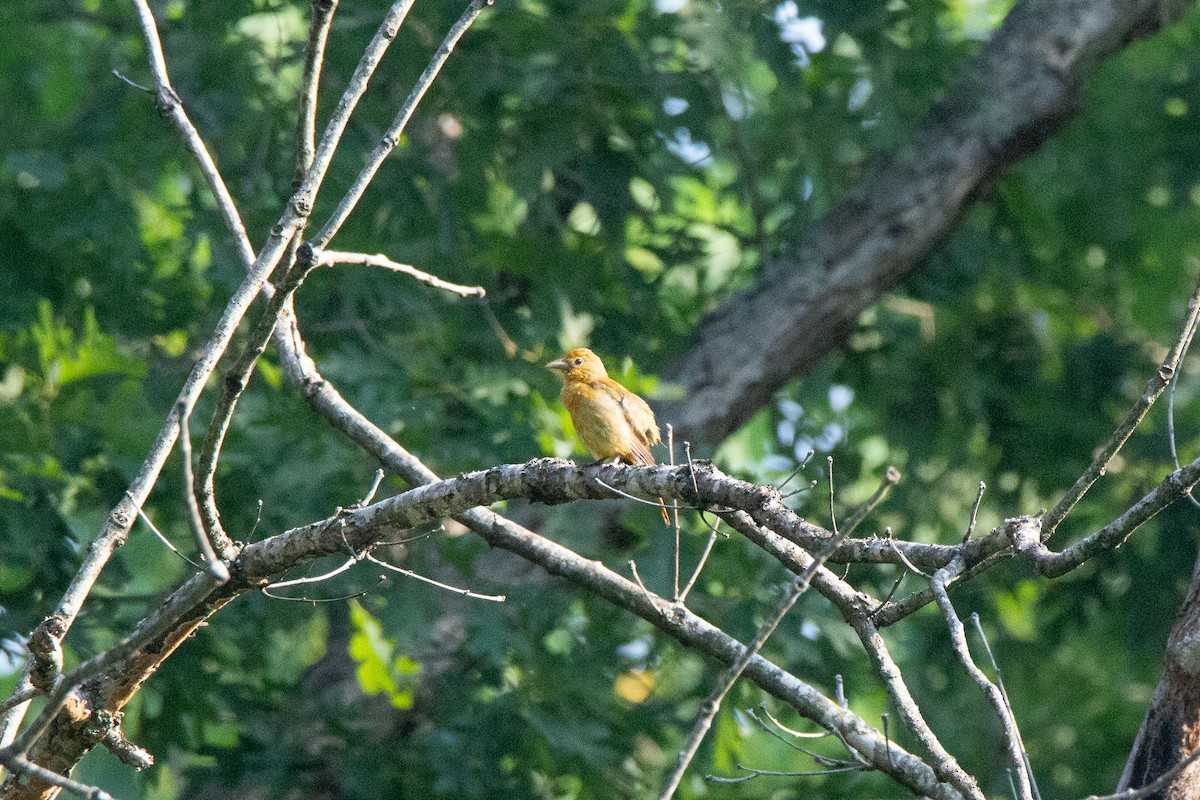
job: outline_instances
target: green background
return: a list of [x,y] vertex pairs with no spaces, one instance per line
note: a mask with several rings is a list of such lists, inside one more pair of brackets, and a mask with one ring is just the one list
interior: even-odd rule
[[[861,175],[871,154],[901,146],[1009,8],[1000,2],[800,2],[798,16],[818,18],[824,46],[800,59],[782,39],[772,3],[694,1],[668,13],[640,0],[500,0],[466,36],[332,248],[384,253],[449,280],[486,287],[488,302],[456,299],[395,274],[350,265],[316,272],[296,298],[301,329],[323,373],[364,413],[442,475],[574,451],[555,376],[541,367],[568,346],[591,345],[625,384],[654,400],[678,391],[654,376],[689,347],[699,319],[751,280],[764,260],[791,249]],[[811,447],[818,455],[791,487],[817,482],[791,500],[814,522],[829,522],[825,456],[832,455],[839,514],[867,498],[889,463],[905,476],[863,530],[950,544],[962,538],[980,479],[988,483],[979,528],[1050,505],[1086,466],[1175,337],[1193,284],[1200,218],[1199,15],[1119,53],[1086,82],[1077,116],[1041,150],[1005,174],[897,291],[864,314],[848,347],[790,386],[716,452],[728,472],[777,483]],[[718,670],[607,603],[447,525],[380,555],[451,583],[509,596],[504,605],[467,600],[361,566],[306,595],[359,598],[313,606],[248,595],[224,610],[151,679],[127,711],[126,732],[159,760],[139,775],[97,750],[75,774],[122,797],[620,798],[655,790]],[[113,77],[150,83],[136,17],[125,2],[24,3],[9,9],[0,72],[0,635],[12,684],[26,633],[53,607],[100,524],[135,472],[241,272],[229,238],[193,161],[150,97]],[[1112,790],[1152,693],[1166,636],[1191,574],[1197,512],[1181,502],[1119,549],[1052,583],[1014,562],[956,593],[959,614],[978,612],[996,650],[1044,795],[1067,797]],[[304,3],[173,0],[155,5],[173,82],[227,180],[253,240],[262,242],[291,189],[295,118],[308,11]],[[216,484],[224,522],[236,539],[253,540],[324,516],[364,495],[377,465],[316,419],[267,353],[238,409]],[[935,730],[991,796],[1008,796],[1002,736],[989,707],[953,658],[942,619],[929,609],[884,634]],[[788,725],[806,724],[746,683],[728,699],[679,796],[729,798],[896,796],[900,789],[874,773],[707,784],[704,774],[734,775],[737,763],[768,770],[814,770],[813,760],[763,733],[744,712],[764,703]],[[633,558],[651,589],[669,592],[672,546],[653,509],[621,503],[549,508],[508,504],[519,522],[624,573]],[[324,219],[397,109],[460,5],[421,0],[393,45],[347,131],[313,218]],[[190,571],[141,525],[110,565],[68,640],[70,664],[111,644]],[[855,637],[816,595],[795,608],[764,652],[775,662],[829,693],[840,673],[852,708],[873,723],[889,707]],[[786,580],[780,565],[736,536],[719,540],[689,605],[740,639],[749,639]],[[1164,408],[1156,408],[1104,479],[1062,527],[1058,545],[1110,521],[1170,470]],[[335,16],[322,83],[322,125],[387,6],[345,1]],[[190,544],[175,455],[146,511],[184,549]],[[1200,449],[1196,381],[1186,369],[1175,401],[1181,458]],[[850,581],[881,597],[897,579],[896,568],[854,566]],[[685,514],[685,564],[694,562],[709,529]],[[193,421],[198,435],[212,408],[206,394]]]

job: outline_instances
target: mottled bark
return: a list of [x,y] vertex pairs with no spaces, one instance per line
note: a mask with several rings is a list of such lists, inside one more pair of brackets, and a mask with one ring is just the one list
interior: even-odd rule
[[[1137,736],[1118,788],[1122,790],[1146,786],[1175,766],[1200,745],[1200,560],[1197,560],[1187,597],[1168,641],[1162,674],[1149,709]],[[1149,795],[1150,800],[1193,800],[1200,797],[1200,762],[1194,762],[1185,768],[1159,792]]]
[[685,401],[662,405],[662,419],[674,423],[676,433],[694,441],[717,442],[749,418],[785,383],[806,373],[850,335],[861,312],[901,281],[948,231],[966,208],[984,193],[998,172],[1038,148],[1074,114],[1080,88],[1102,60],[1139,38],[1154,33],[1189,5],[1178,0],[1024,0],[1013,9],[997,32],[923,121],[913,142],[902,149],[880,155],[849,195],[817,223],[803,244],[764,267],[752,287],[731,299],[702,322],[694,348],[666,368],[665,376],[684,387]]

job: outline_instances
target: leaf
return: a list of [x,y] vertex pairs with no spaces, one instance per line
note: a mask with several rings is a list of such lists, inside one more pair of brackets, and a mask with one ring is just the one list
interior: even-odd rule
[[394,656],[395,643],[384,636],[380,622],[356,600],[351,600],[350,605],[352,633],[349,645],[349,654],[357,664],[357,677],[362,690],[368,695],[385,694],[395,708],[403,710],[412,708],[414,691],[420,671],[420,664],[404,655]]

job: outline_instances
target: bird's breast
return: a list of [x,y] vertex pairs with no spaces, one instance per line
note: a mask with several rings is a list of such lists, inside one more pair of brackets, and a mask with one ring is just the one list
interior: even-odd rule
[[619,401],[603,390],[583,383],[564,384],[562,399],[571,417],[579,439],[596,458],[603,460],[619,457],[623,460],[631,460],[631,440],[634,435]]

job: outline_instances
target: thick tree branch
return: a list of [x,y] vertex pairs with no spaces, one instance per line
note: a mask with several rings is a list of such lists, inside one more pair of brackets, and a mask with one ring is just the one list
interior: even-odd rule
[[769,401],[776,389],[805,373],[847,338],[860,314],[912,270],[1000,171],[1043,144],[1074,112],[1079,89],[1101,60],[1138,38],[1154,33],[1189,5],[1179,0],[1022,0],[922,124],[912,144],[899,151],[878,157],[858,186],[817,224],[801,248],[765,267],[749,290],[732,298],[702,323],[693,349],[666,369],[665,377],[682,385],[687,400],[663,407],[663,415],[686,438],[717,443]]
[[1200,637],[1200,560],[1196,560],[1187,597],[1168,638],[1159,681],[1117,786],[1117,797],[1130,798],[1149,797],[1179,800],[1200,796],[1200,768],[1197,764],[1197,732],[1200,728],[1200,653],[1195,645]]
[[1200,482],[1200,457],[1183,468],[1169,474],[1161,483],[1132,505],[1119,517],[1107,526],[1059,552],[1052,552],[1043,544],[1039,521],[1035,518],[1023,517],[1008,521],[1005,526],[1016,550],[1029,557],[1042,575],[1053,578],[1067,573],[1096,555],[1119,546],[1136,528],[1185,495]]
[[[111,715],[120,710],[147,677],[205,620],[240,593],[261,586],[284,571],[324,555],[362,549],[401,530],[453,514],[484,534],[484,538],[594,591],[660,627],[685,644],[729,664],[745,652],[743,645],[681,606],[644,593],[639,587],[603,566],[475,506],[518,497],[549,503],[612,496],[602,483],[648,496],[668,493],[706,496],[737,497],[753,503],[756,495],[743,491],[744,484],[707,467],[649,468],[618,466],[580,467],[550,458],[522,464],[506,465],[424,485],[366,507],[342,511],[321,522],[299,527],[246,546],[231,566],[231,579],[219,585],[205,572],[190,579],[116,647],[89,660],[60,681],[52,700],[76,699],[70,714],[46,712],[30,727],[13,752],[0,754],[15,760],[27,744],[42,743],[30,750],[30,759],[41,764],[52,758],[54,769],[64,775],[88,749],[106,738],[111,729],[90,728],[82,723],[100,709]],[[747,667],[745,675],[819,724],[838,731],[868,761],[914,791],[931,797],[952,798],[960,795],[935,777],[934,770],[884,737],[865,722],[803,682],[758,656]],[[51,785],[36,782],[32,785],[6,786],[11,798],[44,798]]]

